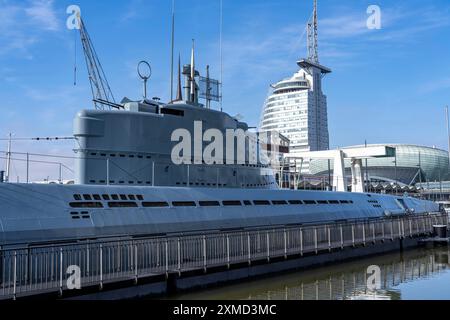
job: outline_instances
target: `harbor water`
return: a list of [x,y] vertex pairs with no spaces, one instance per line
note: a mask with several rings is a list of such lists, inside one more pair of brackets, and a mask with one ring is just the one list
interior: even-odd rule
[[[439,300],[450,300],[450,275],[449,264],[450,250],[446,248],[420,248],[399,253],[394,253],[337,264],[271,277],[225,286],[218,288],[182,294],[170,297],[174,299],[209,299],[274,300],[369,300],[422,300],[426,299]],[[370,286],[371,266],[379,266],[380,276],[377,288],[373,289]]]

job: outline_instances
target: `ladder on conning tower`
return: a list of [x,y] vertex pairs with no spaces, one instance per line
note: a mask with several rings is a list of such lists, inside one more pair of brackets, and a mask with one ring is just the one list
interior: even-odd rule
[[99,59],[82,18],[78,15],[80,37],[84,53],[91,88],[93,99],[94,107],[101,110],[115,108],[123,108],[123,106],[115,102],[115,99]]

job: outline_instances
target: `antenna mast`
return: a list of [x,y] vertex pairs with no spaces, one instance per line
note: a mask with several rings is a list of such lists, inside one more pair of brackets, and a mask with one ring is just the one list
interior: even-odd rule
[[181,101],[183,100],[182,95],[181,77],[181,56],[179,53],[178,66],[178,71],[177,88],[177,94],[176,101]]
[[448,146],[449,160],[450,162],[450,128],[449,111],[449,107],[447,106],[445,107],[446,115],[446,120],[447,130]]
[[190,95],[191,99],[190,100],[191,102],[195,102],[196,100],[196,88],[195,75],[196,77],[195,68],[195,55],[194,57],[195,51],[195,47],[194,38],[192,41],[191,61],[190,68],[191,68],[190,73]]
[[175,0],[173,0],[172,3],[172,19],[171,42],[171,65],[170,84],[170,100],[172,103],[173,99],[173,79],[174,59],[174,43],[175,23]]
[[220,99],[220,111],[223,111],[223,99],[222,95],[223,87],[223,49],[222,44],[223,38],[223,0],[220,0],[220,36],[219,43],[220,49],[219,47],[220,55],[220,90],[219,95],[221,96]]
[[10,176],[11,158],[11,151],[12,137],[12,133],[9,133],[8,143],[8,147],[6,163],[6,177],[5,181],[8,182],[10,182]]
[[209,109],[210,109],[211,103],[211,95],[210,80],[209,69],[209,65],[207,65],[206,70],[206,90],[205,94],[206,100],[206,108]]
[[308,60],[313,61],[311,62],[319,63],[318,50],[318,29],[317,6],[317,0],[314,0],[313,19],[314,20],[309,22],[307,27],[308,35],[308,41],[307,46],[308,56]]
[[123,108],[122,106],[116,103],[112,92],[103,69],[99,59],[84,23],[84,22],[80,16],[78,16],[80,36],[86,62],[89,78],[93,98],[94,108],[104,110],[106,105],[107,109],[111,107],[118,108]]

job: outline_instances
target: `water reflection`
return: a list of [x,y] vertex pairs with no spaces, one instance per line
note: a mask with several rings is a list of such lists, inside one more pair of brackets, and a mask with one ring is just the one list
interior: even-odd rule
[[[384,255],[336,265],[253,281],[249,281],[236,285],[230,285],[223,287],[199,292],[180,295],[173,298],[188,299],[245,299],[268,300],[331,300],[362,299],[378,300],[421,299],[421,295],[437,299],[450,299],[450,287],[446,282],[445,287],[440,278],[448,276],[450,280],[449,265],[449,253],[447,248],[434,249],[419,249],[400,253]],[[371,291],[367,289],[367,268],[372,265],[380,266],[381,276],[381,286],[379,290]],[[434,279],[433,286],[428,280],[428,286],[422,283],[428,279]],[[423,287],[432,292],[424,292]],[[407,297],[402,296],[406,293]]]

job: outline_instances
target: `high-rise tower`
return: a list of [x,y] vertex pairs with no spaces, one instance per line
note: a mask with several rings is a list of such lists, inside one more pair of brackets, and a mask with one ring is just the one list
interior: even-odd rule
[[[290,152],[288,156],[295,157],[299,152],[329,150],[329,139],[327,113],[327,98],[322,91],[322,77],[331,72],[330,68],[320,65],[318,53],[318,31],[317,8],[317,0],[314,0],[314,8],[312,19],[307,26],[307,58],[299,60],[297,64],[300,68],[293,76],[270,86],[272,90],[264,104],[260,125],[260,131],[277,131],[290,139]],[[307,172],[310,164],[304,163],[302,169]]]

